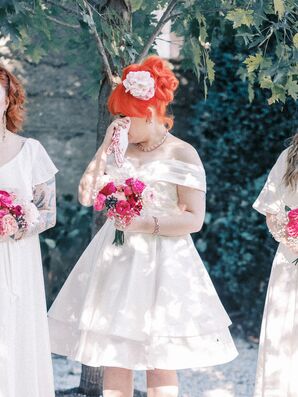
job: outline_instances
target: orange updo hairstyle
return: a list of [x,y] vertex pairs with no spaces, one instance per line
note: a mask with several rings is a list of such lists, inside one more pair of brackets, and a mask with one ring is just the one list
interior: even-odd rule
[[153,106],[156,110],[157,116],[160,122],[164,124],[169,129],[171,129],[173,125],[173,117],[166,114],[168,104],[173,101],[174,96],[174,92],[177,88],[179,83],[176,77],[167,64],[166,61],[158,56],[154,55],[148,57],[140,64],[132,64],[128,66],[123,70],[122,81],[126,78],[127,74],[132,71],[148,71],[155,82],[155,93],[152,99],[146,100],[139,99],[131,95],[130,92],[125,93],[125,88],[122,83],[118,84],[116,88],[112,92],[108,100],[108,109],[113,115],[120,114],[131,117],[139,117],[149,119],[153,116],[149,108]]
[[6,111],[6,123],[7,129],[12,132],[16,132],[21,131],[24,120],[25,112],[24,108],[25,96],[24,88],[18,79],[4,67],[5,66],[0,65],[0,85],[5,89],[6,95],[9,99],[9,103],[8,107]]

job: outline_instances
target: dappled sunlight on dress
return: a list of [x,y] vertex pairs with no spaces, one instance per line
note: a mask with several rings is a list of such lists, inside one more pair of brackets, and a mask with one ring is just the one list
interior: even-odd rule
[[[276,253],[273,263],[268,287],[262,323],[255,391],[254,397],[298,397],[298,379],[297,374],[298,360],[298,267],[291,262],[298,256],[284,245],[280,244]],[[280,156],[270,173],[264,187],[253,206],[256,210],[265,215],[267,213],[276,214],[280,211],[284,211],[285,204],[291,208],[298,208],[298,190],[292,191],[284,186],[283,179],[286,169],[287,149]]]
[[[228,328],[231,323],[219,299],[206,270],[194,245],[190,235],[171,237],[131,232],[125,232],[125,244],[119,247],[112,244],[115,228],[112,221],[107,220],[88,246],[71,273],[50,310],[49,317],[52,351],[91,366],[115,366],[136,369],[148,369],[157,368],[174,369],[196,367],[220,364],[234,359],[237,353]],[[109,160],[106,170],[109,178],[122,180],[128,177],[137,177],[155,190],[155,200],[143,211],[143,215],[155,215],[159,217],[178,214],[182,211],[178,207],[177,184],[205,191],[206,187],[204,168],[176,160],[156,160],[136,168],[127,158],[122,168],[118,168]]]

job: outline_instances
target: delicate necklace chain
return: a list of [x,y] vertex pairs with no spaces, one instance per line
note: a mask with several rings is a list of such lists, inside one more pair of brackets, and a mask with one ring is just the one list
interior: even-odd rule
[[144,147],[141,143],[137,143],[136,145],[138,149],[144,152],[149,152],[154,150],[163,144],[169,134],[169,130],[168,132],[167,130],[161,141],[153,145],[146,147]]

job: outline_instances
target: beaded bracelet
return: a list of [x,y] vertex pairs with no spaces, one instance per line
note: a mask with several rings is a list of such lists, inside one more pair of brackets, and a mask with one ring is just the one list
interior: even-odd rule
[[154,229],[153,234],[157,235],[158,234],[159,234],[160,229],[159,222],[157,217],[153,216],[154,224]]

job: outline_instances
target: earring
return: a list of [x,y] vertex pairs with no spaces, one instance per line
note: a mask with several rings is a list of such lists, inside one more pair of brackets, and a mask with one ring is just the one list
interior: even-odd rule
[[6,126],[7,122],[6,115],[6,111],[3,112],[2,123],[2,142],[4,142],[6,137]]

